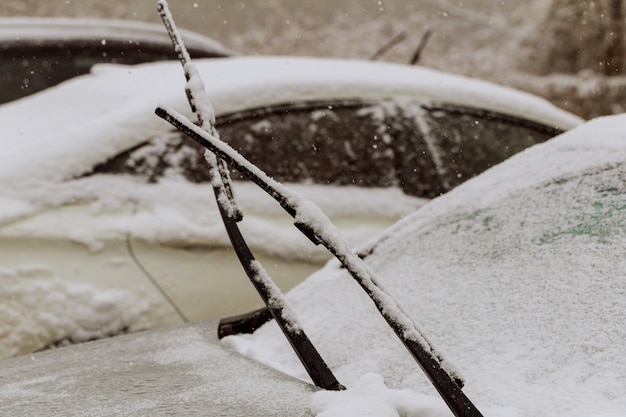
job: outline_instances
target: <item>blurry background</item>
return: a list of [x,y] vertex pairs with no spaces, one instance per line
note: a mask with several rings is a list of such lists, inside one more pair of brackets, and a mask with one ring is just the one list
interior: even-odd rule
[[[178,26],[211,36],[230,48],[243,54],[281,54],[370,59],[396,37],[404,38],[379,59],[407,64],[427,30],[433,31],[420,57],[421,65],[493,81],[542,95],[560,106],[585,117],[622,112],[626,109],[626,83],[622,77],[624,32],[621,0],[532,0],[526,1],[460,0],[171,0],[169,4]],[[5,16],[107,17],[159,22],[154,0],[97,1],[93,0],[0,0],[0,15]]]

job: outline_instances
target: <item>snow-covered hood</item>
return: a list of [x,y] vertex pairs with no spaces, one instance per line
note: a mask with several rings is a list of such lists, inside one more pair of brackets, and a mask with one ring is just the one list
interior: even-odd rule
[[[626,336],[626,266],[623,255],[626,250],[626,115],[597,119],[547,142],[528,149],[463,184],[397,223],[379,238],[360,249],[381,282],[447,359],[455,363],[467,380],[464,391],[480,409],[502,408],[488,415],[573,417],[626,416],[626,362],[623,355]],[[286,295],[307,333],[333,369],[339,381],[351,387],[370,371],[384,376],[386,385],[429,393],[433,389],[375,310],[372,304],[343,269],[333,261]],[[290,349],[273,322],[251,336],[230,337],[231,344],[246,354],[300,377],[306,378]]]

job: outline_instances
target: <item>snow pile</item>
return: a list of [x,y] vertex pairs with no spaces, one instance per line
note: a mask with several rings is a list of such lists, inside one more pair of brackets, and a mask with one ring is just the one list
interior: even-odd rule
[[[406,390],[399,390],[389,389],[385,384],[381,376],[373,373],[363,375],[350,389],[343,391],[319,391],[313,395],[310,408],[312,413],[319,417],[450,417],[450,411],[440,399]],[[517,417],[518,415],[514,410],[505,408],[481,410],[486,417]]]
[[381,376],[376,374],[366,374],[356,382],[348,391],[321,391],[313,395],[311,407],[311,411],[318,417],[396,417],[400,416],[415,417],[449,417],[449,411],[442,402],[434,398],[414,393],[407,390],[392,390],[386,387]]
[[0,318],[0,359],[31,352],[49,346],[80,342],[145,329],[152,324],[155,307],[162,302],[149,297],[138,297],[130,292],[119,290],[102,290],[89,285],[67,282],[51,276],[50,271],[44,268],[31,266],[19,268],[14,270],[0,269]]
[[[626,250],[626,185],[624,116],[600,119],[542,145],[530,148],[423,207],[361,250],[366,253],[368,266],[434,345],[459,368],[466,381],[465,393],[482,410],[494,410],[492,415],[569,417],[626,416],[626,363],[622,344],[626,337],[626,266],[623,255]],[[325,394],[313,399],[313,408],[319,415],[358,414],[362,411],[354,397],[365,386],[364,374],[380,374],[391,391],[407,389],[436,397],[432,387],[372,305],[348,274],[334,261],[285,295],[305,330],[341,383],[349,387],[348,392],[337,394],[336,411],[324,402],[336,394]],[[270,322],[252,335],[229,337],[226,341],[241,352],[302,379],[308,378],[274,323]],[[386,414],[409,415],[418,405],[405,412],[388,397]],[[390,394],[380,386],[373,391]]]

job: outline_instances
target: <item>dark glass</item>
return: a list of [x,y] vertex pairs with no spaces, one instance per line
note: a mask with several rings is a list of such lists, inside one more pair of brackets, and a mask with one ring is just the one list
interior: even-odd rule
[[[170,44],[151,44],[146,42],[111,40],[104,41],[95,39],[85,40],[53,40],[48,41],[5,41],[0,44],[0,103],[8,102],[40,91],[74,77],[88,73],[93,65],[99,63],[134,64],[179,59]],[[213,54],[204,50],[198,50],[191,48],[190,53],[195,58],[224,56],[217,53]]]
[[[355,101],[315,102],[281,105],[235,113],[218,118],[217,127],[223,139],[269,175],[281,182],[385,187],[398,186],[410,195],[431,198],[450,190],[459,184],[531,145],[542,142],[562,132],[556,128],[497,113],[458,106],[425,104],[416,100],[400,100],[386,99],[377,101]],[[193,182],[208,181],[208,172],[200,150],[191,142],[174,132],[165,137],[159,138],[118,156],[96,168],[95,172],[129,173],[153,182],[168,173],[176,173]],[[233,178],[240,179],[239,174],[233,171]]]

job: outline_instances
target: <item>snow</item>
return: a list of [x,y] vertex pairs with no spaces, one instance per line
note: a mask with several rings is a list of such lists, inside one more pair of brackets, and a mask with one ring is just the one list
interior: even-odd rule
[[[106,65],[95,68],[91,75],[75,79],[36,95],[0,107],[0,124],[4,130],[0,143],[4,151],[0,157],[0,181],[3,185],[2,199],[11,202],[0,209],[0,222],[32,211],[34,207],[50,205],[48,193],[39,191],[70,178],[74,178],[88,171],[95,165],[150,138],[162,136],[169,126],[153,116],[152,111],[158,104],[166,104],[190,117],[187,101],[184,91],[185,82],[179,63],[173,62],[126,67]],[[207,81],[207,91],[218,113],[222,114],[246,107],[288,102],[296,98],[349,97],[366,97],[383,94],[413,96],[480,106],[527,115],[566,128],[577,125],[580,120],[555,108],[542,100],[490,84],[419,68],[379,63],[301,58],[251,58],[197,61],[200,76]],[[250,77],[249,68],[255,68],[254,77]],[[32,115],[36,115],[36,122],[32,122]]]
[[279,312],[286,326],[286,331],[297,334],[302,332],[302,328],[295,315],[284,301],[284,297],[280,289],[276,285],[267,273],[260,262],[254,260],[251,264],[251,268],[259,284],[266,290],[268,295],[267,302],[268,307],[273,310]]
[[126,335],[5,360],[0,368],[0,415],[15,417],[46,416],[87,416],[92,417],[166,415],[199,416],[213,415],[262,417],[277,416],[310,417],[308,401],[315,388],[262,366],[224,347],[217,339],[217,319],[206,322]]
[[61,345],[70,342],[75,343],[131,331],[143,330],[151,323],[149,317],[159,300],[146,296],[140,298],[130,292],[121,290],[103,290],[90,285],[67,282],[51,276],[51,272],[44,267],[33,265],[12,269],[0,268],[0,278],[3,282],[0,297],[0,359],[30,352],[53,341]]
[[351,416],[392,417],[403,416],[426,417],[446,417],[450,415],[448,409],[435,399],[424,395],[417,394],[407,390],[392,390],[386,387],[380,375],[374,374],[365,374],[348,390],[340,392],[326,391],[316,393],[312,398],[311,410],[317,417],[347,417]]
[[[626,154],[625,115],[599,119],[541,145],[528,149],[441,197],[396,224],[383,235],[359,249],[369,255],[366,262],[409,315],[420,320],[420,328],[449,360],[457,364],[466,379],[465,393],[487,415],[526,417],[540,415],[576,417],[626,416],[626,364],[624,360],[626,264],[622,256],[626,249],[624,159]],[[347,392],[314,394],[311,408],[318,415],[358,416],[370,409],[385,415],[418,415],[437,395],[366,297],[334,260],[325,267],[285,295],[306,331],[341,383],[349,387]],[[305,380],[304,372],[271,321],[251,335],[231,336],[224,341],[242,353]],[[427,399],[403,402],[398,399],[406,389],[425,395]],[[446,407],[424,411],[425,415],[435,415]],[[376,405],[366,406],[372,397],[380,399]]]
[[[125,234],[154,243],[174,244],[179,243],[227,246],[227,241],[210,186],[190,183],[176,178],[164,179],[156,184],[148,184],[119,176],[100,175],[57,184],[43,184],[32,190],[23,190],[19,197],[7,198],[2,206],[4,217],[2,235],[7,236],[27,236],[43,238],[63,238],[69,234],[78,237],[83,232],[83,237],[77,240],[91,246],[97,246],[99,241],[108,237],[112,233]],[[290,184],[291,188],[313,200],[332,216],[352,231],[346,236],[350,242],[359,242],[381,229],[383,223],[410,213],[426,201],[405,196],[399,189],[365,189],[354,186],[337,188],[321,186]],[[241,226],[249,243],[255,247],[267,248],[266,253],[279,254],[288,259],[310,258],[319,262],[328,256],[320,249],[316,249],[293,228],[291,219],[274,202],[255,186],[249,183],[235,182],[234,189],[238,203],[246,215]],[[80,202],[77,209],[65,215],[54,207]],[[136,212],[127,216],[106,215],[137,206]],[[23,215],[38,215],[28,221],[17,222]]]

